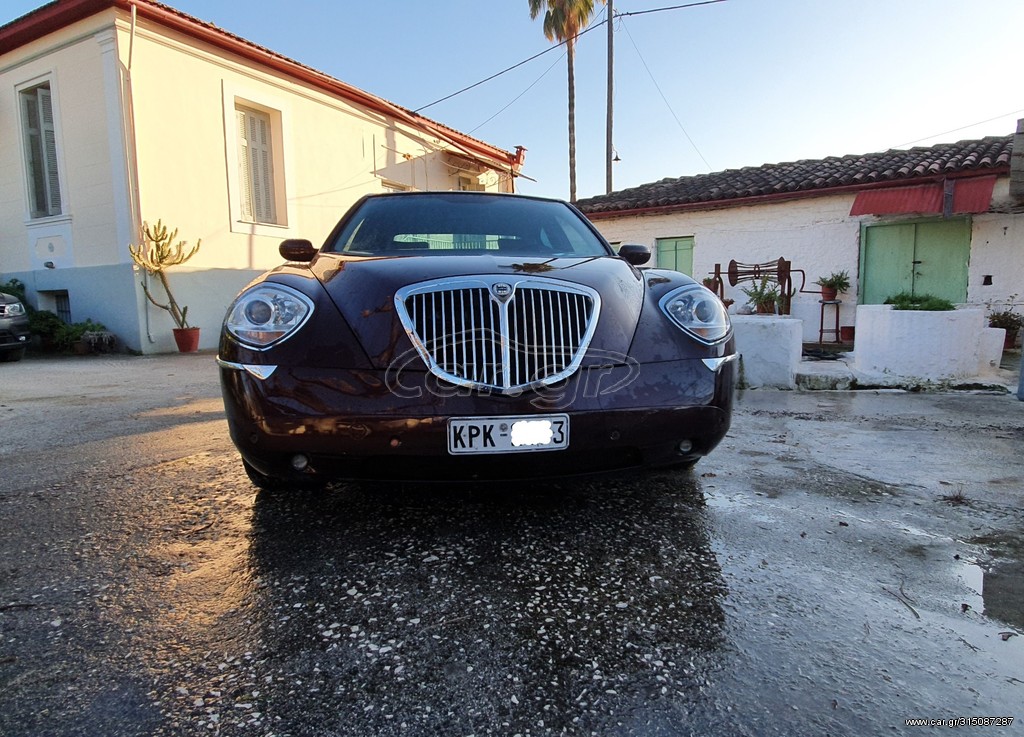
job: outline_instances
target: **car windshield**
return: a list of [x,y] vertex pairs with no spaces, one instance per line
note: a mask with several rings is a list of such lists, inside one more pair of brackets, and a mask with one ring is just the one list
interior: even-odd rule
[[322,251],[357,255],[476,255],[485,254],[534,257],[592,257],[612,255],[611,251],[575,211],[561,202],[499,195],[427,194],[410,194],[366,198]]

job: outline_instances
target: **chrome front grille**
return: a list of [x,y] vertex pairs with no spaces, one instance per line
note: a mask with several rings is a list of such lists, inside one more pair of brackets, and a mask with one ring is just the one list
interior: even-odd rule
[[502,277],[481,276],[456,278],[406,287],[396,294],[396,306],[401,321],[418,352],[433,374],[453,384],[514,394],[527,388],[551,384],[571,376],[578,368],[595,330],[600,309],[600,297],[595,290],[575,284],[549,279],[513,279]]

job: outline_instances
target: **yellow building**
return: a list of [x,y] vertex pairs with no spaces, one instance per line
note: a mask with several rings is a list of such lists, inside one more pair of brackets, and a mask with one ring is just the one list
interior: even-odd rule
[[512,191],[523,160],[522,148],[511,153],[461,133],[159,3],[142,0],[57,0],[0,27],[0,283],[15,277],[25,283],[29,302],[71,321],[94,320],[105,324],[129,350],[147,353],[174,350],[169,315],[146,302],[141,283],[145,276],[134,267],[128,251],[143,223],[159,220],[178,228],[180,239],[203,242],[199,254],[169,275],[179,303],[189,306],[189,322],[204,329],[201,348],[214,348],[221,319],[235,292],[257,274],[281,261],[276,247],[285,237],[322,241],[347,207],[364,194],[403,189]]

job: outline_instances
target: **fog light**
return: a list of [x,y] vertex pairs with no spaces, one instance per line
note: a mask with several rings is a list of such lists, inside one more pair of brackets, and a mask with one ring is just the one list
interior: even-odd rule
[[291,464],[293,469],[301,472],[306,470],[309,465],[309,460],[305,455],[297,454],[291,460]]
[[692,441],[688,440],[683,440],[679,442],[678,447],[679,452],[684,454],[688,453],[693,450],[693,445]]

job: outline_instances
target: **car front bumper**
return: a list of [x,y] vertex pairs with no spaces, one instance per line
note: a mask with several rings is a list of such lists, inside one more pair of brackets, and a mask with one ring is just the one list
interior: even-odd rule
[[[248,366],[219,360],[223,395],[231,436],[243,458],[260,473],[277,478],[308,481],[312,473],[327,479],[386,479],[422,481],[545,478],[691,463],[710,452],[729,430],[736,372],[734,360],[706,363],[697,359],[627,367],[585,368],[563,385],[514,397],[483,395],[454,387],[427,387],[429,377],[413,376],[411,382],[396,383],[379,371]],[[567,413],[571,429],[568,449],[477,455],[448,454],[448,420],[457,417],[525,417]]]
[[2,319],[0,322],[0,351],[18,350],[29,346],[30,333],[27,319]]

